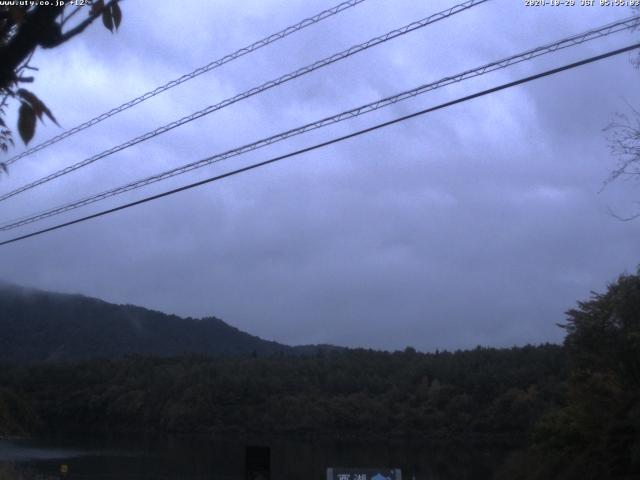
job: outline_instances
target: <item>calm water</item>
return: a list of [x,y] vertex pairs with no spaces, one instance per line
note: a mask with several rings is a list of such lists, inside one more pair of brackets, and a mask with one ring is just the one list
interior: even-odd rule
[[401,442],[312,441],[285,439],[253,439],[249,440],[227,439],[179,438],[175,437],[147,438],[107,439],[84,438],[71,440],[0,440],[0,462],[10,462],[28,467],[42,474],[55,475],[62,463],[69,466],[69,480],[93,479],[100,480],[178,479],[243,480],[246,445],[262,445],[271,447],[272,480],[324,480],[326,467],[401,467],[404,480],[410,480],[415,476],[416,480],[483,480],[491,478],[492,470],[504,459],[504,454],[494,449],[465,445],[447,447]]

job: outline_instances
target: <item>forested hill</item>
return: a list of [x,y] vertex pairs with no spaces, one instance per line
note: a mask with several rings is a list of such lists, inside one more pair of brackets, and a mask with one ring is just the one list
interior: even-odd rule
[[241,331],[214,317],[199,320],[180,317],[129,305],[118,305],[79,295],[58,294],[4,284],[0,284],[0,363],[31,363],[47,361],[61,361],[97,358],[113,358],[135,353],[165,356],[173,356],[188,353],[219,355],[252,354],[267,355],[280,352],[292,354],[314,352],[314,347],[291,347],[274,342],[264,340]]
[[468,437],[481,437],[498,441],[522,441],[543,414],[563,404],[566,381],[566,363],[563,348],[554,344],[506,349],[478,348],[473,350],[424,354],[410,348],[394,353],[368,350],[320,351],[314,355],[298,356],[286,355],[217,357],[191,355],[163,358],[136,355],[117,360],[97,360],[61,364],[50,363],[27,366],[1,366],[0,371],[0,435],[19,435],[30,432],[52,433],[93,432],[131,433],[135,432],[235,434],[280,434],[345,436],[365,439],[370,438],[409,437],[438,439]]

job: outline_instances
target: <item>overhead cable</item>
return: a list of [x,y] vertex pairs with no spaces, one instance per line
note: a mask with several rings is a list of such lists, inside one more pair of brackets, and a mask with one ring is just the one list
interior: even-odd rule
[[349,0],[321,12],[242,48],[237,50],[179,77],[122,104],[83,123],[61,133],[43,142],[28,149],[4,162],[7,166],[15,162],[88,128],[172,88],[239,58],[284,38],[305,28],[311,26],[365,1],[366,0]]
[[438,110],[442,109],[503,90],[595,62],[640,48],[640,42],[632,45],[549,70],[473,94],[388,121],[339,137],[304,148],[296,151],[212,177],[155,195],[76,219],[0,242],[0,246],[2,246],[66,227],[155,200],[242,173],[334,144],[389,126]]
[[394,104],[442,87],[491,72],[566,48],[574,46],[627,29],[633,29],[640,24],[640,16],[634,16],[551,43],[513,55],[455,75],[445,77],[439,80],[336,114],[241,146],[206,158],[147,177],[68,203],[0,225],[0,231],[7,231],[47,218],[58,215],[133,190],[255,150],[304,133],[368,113]]
[[167,132],[178,127],[248,98],[346,58],[383,43],[452,16],[490,0],[469,0],[465,2],[454,6],[423,19],[409,24],[349,48],[275,79],[271,80],[225,100],[165,125],[98,154],[71,165],[7,193],[0,195],[0,201],[2,201],[84,167],[113,154]]

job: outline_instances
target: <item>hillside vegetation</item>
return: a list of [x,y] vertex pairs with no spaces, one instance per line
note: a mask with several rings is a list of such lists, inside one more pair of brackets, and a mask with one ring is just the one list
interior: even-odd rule
[[[640,479],[640,274],[620,276],[603,294],[596,294],[567,313],[565,345],[541,345],[506,349],[480,348],[468,351],[420,353],[409,347],[400,353],[322,348],[300,350],[266,342],[232,328],[218,320],[211,320],[210,326],[133,307],[120,307],[81,297],[36,295],[38,300],[17,298],[16,294],[2,301],[2,324],[14,342],[47,334],[46,318],[52,318],[57,328],[77,326],[79,338],[91,337],[89,325],[96,328],[94,349],[78,350],[82,341],[64,341],[65,334],[56,333],[64,346],[59,354],[65,359],[117,352],[110,358],[55,363],[54,350],[43,340],[25,354],[2,336],[3,347],[13,352],[0,367],[0,435],[82,432],[143,432],[268,434],[348,436],[372,438],[410,437],[439,441],[470,438],[518,449],[497,473],[495,478],[515,480],[623,480]],[[121,355],[141,345],[167,348],[150,352],[144,349],[134,355]],[[191,334],[214,331],[202,344]],[[188,351],[191,344],[196,352],[170,357],[179,347]],[[163,343],[171,331],[180,339],[174,343]],[[181,335],[178,322],[185,322],[187,334]],[[150,332],[156,324],[162,335]],[[85,316],[87,311],[105,316]]]
[[115,361],[103,360],[83,363],[4,368],[0,374],[0,383],[21,394],[38,414],[45,430],[203,432],[210,433],[243,432],[349,435],[414,436],[504,435],[522,437],[546,410],[561,404],[564,394],[564,355],[560,346],[547,345],[501,350],[480,348],[467,352],[420,354],[410,349],[404,352],[390,353],[359,350],[302,356],[212,358],[201,356],[166,358],[135,356]]
[[308,350],[313,352],[313,347],[299,347],[295,349],[275,342],[266,341],[237,329],[214,317],[199,320],[180,317],[129,305],[118,305],[79,295],[68,295],[41,291],[12,286],[0,285],[0,363],[30,363],[60,361],[73,361],[95,358],[117,358],[131,353],[165,356],[173,356],[188,353],[198,353],[212,355],[230,355],[254,353],[264,355],[278,352],[289,353],[303,353]]

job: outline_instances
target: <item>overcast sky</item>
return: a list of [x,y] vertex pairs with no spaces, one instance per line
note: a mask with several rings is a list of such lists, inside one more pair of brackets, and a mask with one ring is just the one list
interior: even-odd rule
[[[627,54],[447,109],[311,153],[102,218],[0,248],[0,279],[33,287],[84,294],[192,317],[216,316],[247,332],[288,344],[322,343],[392,349],[413,345],[421,351],[561,341],[564,312],[639,263],[640,222],[619,222],[608,213],[608,207],[622,215],[635,213],[640,187],[619,181],[599,192],[616,160],[609,154],[604,127],[631,105],[640,106],[639,75]],[[0,204],[2,222],[232,148],[256,139],[630,15],[623,7],[525,7],[523,0],[492,1],[317,71],[184,126]],[[54,112],[63,128],[69,128],[236,49],[338,3],[334,0],[166,1],[124,1],[121,31],[112,35],[99,23],[60,49],[37,52],[32,63],[40,68],[32,88]],[[309,63],[453,5],[454,1],[368,0],[361,5],[184,84],[13,165],[0,190],[6,191]],[[618,34],[434,92],[355,120],[327,128],[32,226],[0,235],[1,240],[280,154],[501,83],[638,41],[639,32]],[[34,144],[61,132],[57,126],[38,126]]]

